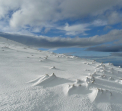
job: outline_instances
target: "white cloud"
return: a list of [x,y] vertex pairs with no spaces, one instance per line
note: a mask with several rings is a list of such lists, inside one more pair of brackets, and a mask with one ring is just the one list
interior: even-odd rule
[[49,32],[51,28],[45,28],[44,33],[45,33]]
[[109,15],[108,16],[108,22],[109,24],[113,24],[117,23],[122,22],[122,14],[115,11],[113,12]]
[[67,22],[64,28],[63,26],[63,30],[65,30],[67,35],[73,35],[82,34],[80,33],[85,34],[85,30],[86,31],[91,29],[87,28],[88,26],[88,24],[84,24],[72,25],[70,27],[68,23]]
[[108,25],[106,26],[105,26],[103,30],[108,30],[112,28],[112,27]]
[[99,14],[104,12],[105,10],[113,8],[111,7],[114,6],[120,3],[121,2],[122,2],[121,0],[115,0],[117,1],[113,0],[63,0],[63,1],[60,6],[62,9],[62,13],[64,17],[68,18],[70,17],[77,18],[85,16],[89,14]]
[[97,26],[104,26],[108,24],[107,21],[104,21],[99,19],[92,22],[94,23],[91,23],[92,25]]
[[[8,30],[19,30],[23,27],[26,31],[26,26],[30,26],[31,28],[38,27],[42,28],[44,27],[47,29],[44,31],[47,31],[55,26],[59,27],[56,23],[61,20],[65,20],[68,19],[72,20],[77,19],[83,19],[81,18],[88,16],[86,15],[93,16],[94,16],[102,14],[107,10],[112,10],[113,6],[120,5],[122,4],[122,0],[0,0],[0,20],[2,19],[6,20],[6,23],[9,23],[7,27],[11,29]],[[82,23],[82,26],[81,24],[77,24],[69,26],[65,26],[64,29],[65,30],[67,35],[73,35],[78,34],[80,33],[85,34],[84,32],[88,30],[89,28]],[[118,21],[120,21],[120,15],[114,12],[113,12],[110,17],[105,17],[107,18],[109,23],[115,23]],[[106,20],[102,21],[101,20],[97,20],[93,22],[93,26],[94,25],[98,26],[103,24],[104,25],[106,24]]]
[[58,27],[58,29],[63,30],[66,32],[66,35],[79,35],[77,34],[87,35],[85,32],[92,29],[90,28],[92,27],[103,26],[107,25],[107,22],[99,19],[94,21],[90,23],[79,24],[71,25],[70,26],[67,22],[64,27]]

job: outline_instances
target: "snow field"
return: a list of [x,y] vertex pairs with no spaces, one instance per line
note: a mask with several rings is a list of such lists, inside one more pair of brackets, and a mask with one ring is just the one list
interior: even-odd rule
[[35,49],[18,43],[10,40],[5,39],[0,37],[0,94],[0,111],[122,111],[122,68],[113,66],[111,63],[103,64],[105,63],[99,63],[93,60],[82,59],[77,57],[64,55],[65,54],[57,54],[45,51],[40,51]]

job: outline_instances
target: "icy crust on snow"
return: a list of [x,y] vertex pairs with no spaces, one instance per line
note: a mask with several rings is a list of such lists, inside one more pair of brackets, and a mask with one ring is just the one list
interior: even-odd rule
[[36,50],[13,41],[0,37],[0,90],[0,111],[122,111],[122,68],[118,66],[114,66],[110,63],[99,63],[93,60],[82,59],[74,56],[69,56],[62,54],[56,54],[51,52],[43,51]]

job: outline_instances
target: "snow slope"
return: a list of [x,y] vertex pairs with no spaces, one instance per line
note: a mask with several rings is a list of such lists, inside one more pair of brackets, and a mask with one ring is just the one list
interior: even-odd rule
[[111,63],[103,64],[104,63],[99,63],[93,60],[87,60],[72,56],[67,56],[63,54],[57,54],[49,52],[36,50],[28,47],[16,42],[0,37],[0,111],[122,111],[122,68],[113,66]]

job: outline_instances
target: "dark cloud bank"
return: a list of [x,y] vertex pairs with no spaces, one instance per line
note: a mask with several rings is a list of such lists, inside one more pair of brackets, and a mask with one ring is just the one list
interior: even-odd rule
[[122,45],[120,44],[118,45],[111,45],[97,46],[88,48],[87,51],[94,51],[107,52],[122,52]]
[[92,51],[90,50],[95,51],[112,52],[117,52],[122,51],[122,44],[121,46],[115,45],[110,46],[112,47],[102,46],[92,47],[91,46],[99,45],[109,42],[119,41],[119,43],[122,43],[122,30],[113,30],[111,31],[107,34],[99,36],[97,35],[92,37],[84,38],[77,37],[75,38],[70,38],[54,37],[38,36],[32,36],[20,35],[14,34],[0,33],[0,36],[8,39],[13,40],[20,43],[30,46],[34,46],[40,48],[51,48],[68,47],[82,47],[80,48],[86,47],[91,47],[89,48],[86,50]]

